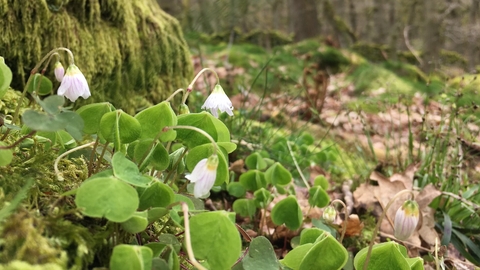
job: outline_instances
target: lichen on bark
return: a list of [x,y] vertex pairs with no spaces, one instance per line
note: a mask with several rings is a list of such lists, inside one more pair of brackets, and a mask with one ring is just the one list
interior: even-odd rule
[[0,52],[4,53],[5,61],[14,73],[13,88],[22,89],[31,70],[40,59],[51,49],[62,46],[71,49],[75,55],[75,62],[85,75],[89,82],[93,98],[87,101],[110,101],[118,108],[131,112],[146,104],[159,102],[175,89],[185,87],[192,74],[190,55],[179,24],[174,18],[162,11],[155,0],[48,0],[28,1],[0,0],[0,16],[3,18],[0,23]]

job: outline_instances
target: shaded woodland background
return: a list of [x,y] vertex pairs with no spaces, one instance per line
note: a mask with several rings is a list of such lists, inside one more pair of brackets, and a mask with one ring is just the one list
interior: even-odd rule
[[230,41],[235,42],[241,40],[257,43],[267,48],[286,42],[298,41],[320,35],[333,45],[344,48],[356,46],[358,50],[371,50],[373,45],[380,45],[381,60],[395,60],[399,55],[397,51],[413,52],[409,57],[411,62],[416,62],[425,72],[431,72],[443,64],[456,64],[467,72],[475,73],[480,57],[478,47],[480,36],[479,14],[480,0],[358,0],[258,0],[157,0],[162,9],[179,19],[186,35],[193,32],[205,33],[215,40]]

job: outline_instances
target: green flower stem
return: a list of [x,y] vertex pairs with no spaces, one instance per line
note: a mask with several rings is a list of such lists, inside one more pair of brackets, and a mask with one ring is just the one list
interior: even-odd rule
[[185,242],[185,247],[191,263],[195,267],[200,270],[208,270],[200,264],[195,258],[192,247],[191,243],[190,232],[189,222],[188,213],[188,206],[186,203],[182,203],[182,209],[184,214]]
[[98,135],[96,139],[91,153],[90,155],[88,167],[88,177],[90,177],[93,173],[93,166],[95,153],[99,143],[100,138]]
[[382,221],[385,217],[387,213],[388,210],[396,199],[402,195],[406,193],[410,193],[413,201],[414,199],[414,195],[413,191],[405,189],[399,192],[389,201],[382,214],[378,221],[372,236],[369,247],[366,257],[366,259],[364,263],[363,270],[366,270],[371,256],[371,254],[375,240],[376,237],[380,228]]
[[218,146],[213,138],[208,133],[203,130],[196,127],[190,126],[178,125],[176,126],[168,126],[164,128],[165,131],[169,129],[186,129],[195,131],[203,135],[208,139],[210,140],[214,147],[214,150],[213,155],[216,155],[218,150]]
[[217,85],[220,81],[218,75],[215,71],[209,68],[203,68],[195,77],[187,88],[187,90],[188,91],[184,92],[184,95],[182,99],[182,103],[183,105],[186,101],[190,93],[193,89],[193,86],[200,76],[202,74],[206,71],[210,71],[215,74],[217,81]]
[[55,161],[54,166],[54,170],[57,177],[58,181],[63,181],[64,179],[62,174],[58,169],[58,164],[61,159],[71,153],[81,149],[89,147],[95,144],[97,142],[90,142],[90,143],[76,147],[67,151],[63,153],[59,156],[57,158]]
[[181,92],[185,92],[186,91],[182,88],[181,88],[179,89],[178,89],[173,93],[164,101],[169,102],[170,102],[171,99],[173,99],[173,97],[177,95],[177,94]]
[[96,172],[98,172],[99,168],[100,168],[101,162],[104,156],[106,151],[109,144],[109,143],[107,140],[104,145],[101,153],[99,158],[97,160],[96,166],[94,172],[92,172],[92,174]]
[[299,172],[300,176],[304,183],[307,188],[310,189],[310,184],[309,186],[308,182],[303,174],[295,157],[294,157],[292,149],[288,141],[286,143],[289,150],[289,152],[293,160],[298,172]]
[[345,203],[342,201],[338,199],[335,199],[329,204],[332,205],[335,203],[339,203],[343,206],[345,217],[344,225],[343,225],[341,237],[339,241],[341,244],[343,240],[345,235],[348,223],[348,217],[349,215],[348,210]]

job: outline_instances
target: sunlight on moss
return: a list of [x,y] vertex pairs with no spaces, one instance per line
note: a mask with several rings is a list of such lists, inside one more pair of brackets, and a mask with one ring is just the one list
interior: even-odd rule
[[116,106],[133,112],[138,106],[132,96],[140,96],[152,103],[158,103],[173,90],[188,85],[187,78],[193,76],[189,50],[183,37],[179,23],[160,9],[155,0],[132,1],[126,0],[90,1],[82,0],[74,1],[54,7],[47,5],[46,0],[21,2],[8,0],[0,2],[0,10],[4,11],[3,18],[22,18],[22,22],[2,24],[0,28],[3,38],[1,51],[9,51],[5,60],[15,74],[12,88],[23,89],[29,72],[49,49],[61,46],[70,48],[75,55],[77,64],[89,81],[93,99],[88,101],[109,100]]

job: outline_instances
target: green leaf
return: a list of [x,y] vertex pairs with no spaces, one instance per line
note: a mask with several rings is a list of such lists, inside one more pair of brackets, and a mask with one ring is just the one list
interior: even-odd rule
[[[13,150],[11,149],[0,149],[0,166],[5,166],[10,164],[13,158]],[[8,145],[4,142],[0,142],[0,146],[6,146]]]
[[254,192],[254,199],[256,204],[258,208],[265,208],[273,201],[274,197],[269,191],[264,188],[262,188]]
[[113,222],[123,222],[129,219],[135,212],[139,204],[138,195],[134,188],[124,182],[113,177],[99,177],[84,182],[78,189],[75,201],[77,207],[82,208],[82,214],[92,217],[104,217]]
[[169,130],[165,132],[162,130],[167,126],[173,126],[177,125],[177,118],[171,107],[170,103],[165,101],[153,106],[148,108],[138,113],[135,117],[141,125],[141,137],[139,138],[146,139],[144,138],[155,139],[160,134],[158,138],[161,142],[173,141],[176,137],[177,132],[174,130]]
[[63,96],[53,95],[42,100],[35,96],[34,97],[39,105],[43,108],[45,112],[51,115],[55,115],[61,112],[61,110],[65,102],[65,100]]
[[289,184],[292,180],[292,176],[290,172],[281,165],[280,163],[276,162],[265,172],[265,175],[267,182],[271,183],[274,185],[285,185]]
[[148,223],[151,223],[158,220],[159,219],[169,213],[169,211],[167,208],[159,207],[154,207],[148,210]]
[[263,158],[260,153],[254,152],[256,153],[253,153],[246,158],[245,163],[248,169],[251,170],[255,169],[260,170],[262,170],[266,168],[267,166],[267,164]]
[[271,212],[272,220],[275,225],[280,225],[284,223],[290,230],[294,230],[299,229],[301,225],[303,220],[303,215],[296,199],[294,195],[291,195],[277,203],[273,208]]
[[122,228],[126,231],[130,233],[138,233],[144,231],[148,225],[148,215],[147,211],[142,211],[144,212],[135,212],[133,216],[131,217],[126,221],[122,223],[121,224]]
[[227,186],[227,190],[230,195],[239,198],[244,197],[246,193],[246,189],[245,188],[241,183],[237,182],[230,182]]
[[413,270],[424,270],[424,263],[423,259],[419,257],[414,257],[416,258],[406,258],[406,260],[410,266],[410,269]]
[[37,73],[33,75],[33,76],[27,90],[29,93],[33,93],[33,91],[37,91],[36,93],[41,96],[51,94],[53,89],[53,85],[52,81],[48,78],[40,74],[41,73]]
[[144,245],[144,246],[149,248],[151,249],[153,253],[153,257],[155,258],[159,256],[165,248],[166,246],[165,244],[156,242],[151,242]]
[[151,185],[141,194],[140,198],[140,202],[139,209],[142,210],[146,209],[150,207],[165,207],[169,205],[174,202],[175,197],[172,189],[167,185],[163,183],[156,181]]
[[441,245],[447,245],[450,243],[452,231],[452,222],[448,213],[444,212],[443,211],[444,218],[443,231],[443,235],[441,241]]
[[83,135],[82,131],[84,127],[84,123],[83,120],[77,113],[68,111],[67,112],[63,112],[55,116],[59,119],[59,120],[65,123],[65,130],[74,138],[78,141],[81,141]]
[[310,134],[305,132],[298,138],[297,144],[300,145],[312,145],[314,141],[314,137]]
[[303,230],[302,231],[300,235],[300,245],[306,244],[309,243],[315,243],[318,237],[325,233],[325,231],[317,228],[307,228]]
[[243,217],[248,217],[252,218],[255,214],[257,209],[256,208],[255,201],[254,201],[250,199],[238,199],[234,201],[233,206],[233,211]]
[[[196,164],[201,160],[209,157],[213,154],[214,150],[214,146],[210,143],[211,144],[204,144],[196,147],[190,150],[186,158],[186,164],[188,171],[192,172]],[[214,185],[220,185],[224,183],[229,183],[229,176],[228,163],[224,153],[220,150],[217,154],[219,159],[219,163],[217,169],[217,173],[215,183]]]
[[[405,247],[401,246],[397,243],[393,242],[384,242],[386,243],[377,244],[373,247],[370,260],[368,266],[368,270],[382,270],[386,269],[393,270],[401,270],[410,269],[410,266],[405,258],[406,251]],[[368,250],[368,246],[358,252],[354,259],[354,265],[356,269],[363,269],[364,264]]]
[[314,207],[316,206],[322,208],[328,205],[330,201],[330,198],[327,192],[320,186],[314,186],[309,189],[309,196],[308,201],[310,205],[310,206]]
[[109,266],[111,270],[133,270],[131,269],[140,270],[148,270],[152,269],[152,265],[153,253],[151,249],[147,247],[141,246],[137,246],[121,244],[114,247]]
[[207,260],[211,270],[219,270],[230,269],[239,257],[242,246],[240,236],[235,225],[230,219],[228,213],[224,211],[211,212],[203,213],[193,216],[190,221],[191,231],[191,243],[196,258],[203,260],[203,259]]
[[101,119],[105,113],[111,112],[114,108],[111,104],[107,102],[99,103],[90,104],[83,106],[76,111],[82,118],[85,124],[84,127],[83,132],[87,134],[94,134],[98,132],[100,128],[100,123]]
[[3,57],[0,57],[0,98],[2,98],[4,96],[8,89],[11,83],[12,79],[12,73],[9,67],[5,64],[4,59]]
[[[317,239],[313,246],[307,253],[303,259],[299,267],[299,270],[305,270],[316,269],[320,270],[324,269],[326,270],[341,269],[347,263],[348,257],[348,253],[346,249],[334,238],[329,234],[325,233]],[[388,267],[382,269],[389,269]]]
[[121,110],[115,110],[117,111],[108,112],[103,115],[100,121],[100,134],[102,138],[110,142],[113,142],[125,144],[130,143],[134,141],[139,138],[142,128],[140,122],[135,118],[129,115]]
[[314,178],[314,182],[313,186],[319,186],[323,188],[324,190],[328,190],[330,185],[329,184],[328,180],[326,179],[324,175],[318,175],[318,176]]
[[[223,133],[226,131],[223,128],[224,124],[210,114],[205,112],[200,113],[194,113],[186,114],[178,116],[178,125],[192,126],[201,129],[210,135],[216,142],[220,141],[218,136],[217,125],[221,128],[221,137],[223,141],[230,142],[228,129],[225,128],[228,133],[228,139],[226,139],[227,135]],[[193,148],[197,146],[205,144],[210,143],[210,140],[200,133],[196,131],[187,129],[177,129],[177,139],[184,143],[188,148]]]
[[162,143],[153,144],[153,149],[149,148],[152,146],[153,139],[143,139],[135,144],[134,153],[134,159],[136,162],[140,162],[143,160],[142,164],[139,164],[140,168],[140,171],[143,171],[150,163],[155,170],[162,171],[169,167],[170,162],[170,158],[168,153]]
[[240,176],[239,181],[247,190],[254,191],[258,190],[262,188],[266,188],[267,186],[267,182],[264,173],[258,170],[250,170],[245,173],[244,173]]
[[122,152],[116,152],[112,159],[112,164],[114,176],[119,179],[127,183],[131,184],[135,186],[143,187],[147,187],[151,181],[151,179],[141,174],[138,169],[136,164],[126,158]]
[[286,266],[294,270],[298,270],[303,259],[307,253],[313,246],[313,244],[308,243],[310,244],[305,244],[297,247],[292,250],[287,254],[283,260],[280,260],[281,263]]
[[280,269],[279,261],[278,261],[272,245],[268,239],[262,235],[258,237],[254,238],[250,244],[249,250],[246,256],[242,259],[243,268],[246,270],[256,270],[260,269],[265,270],[276,270]]
[[26,110],[22,115],[22,120],[25,126],[33,130],[40,131],[54,132],[65,128],[67,124],[62,120],[54,116],[48,115],[37,111],[31,110]]

